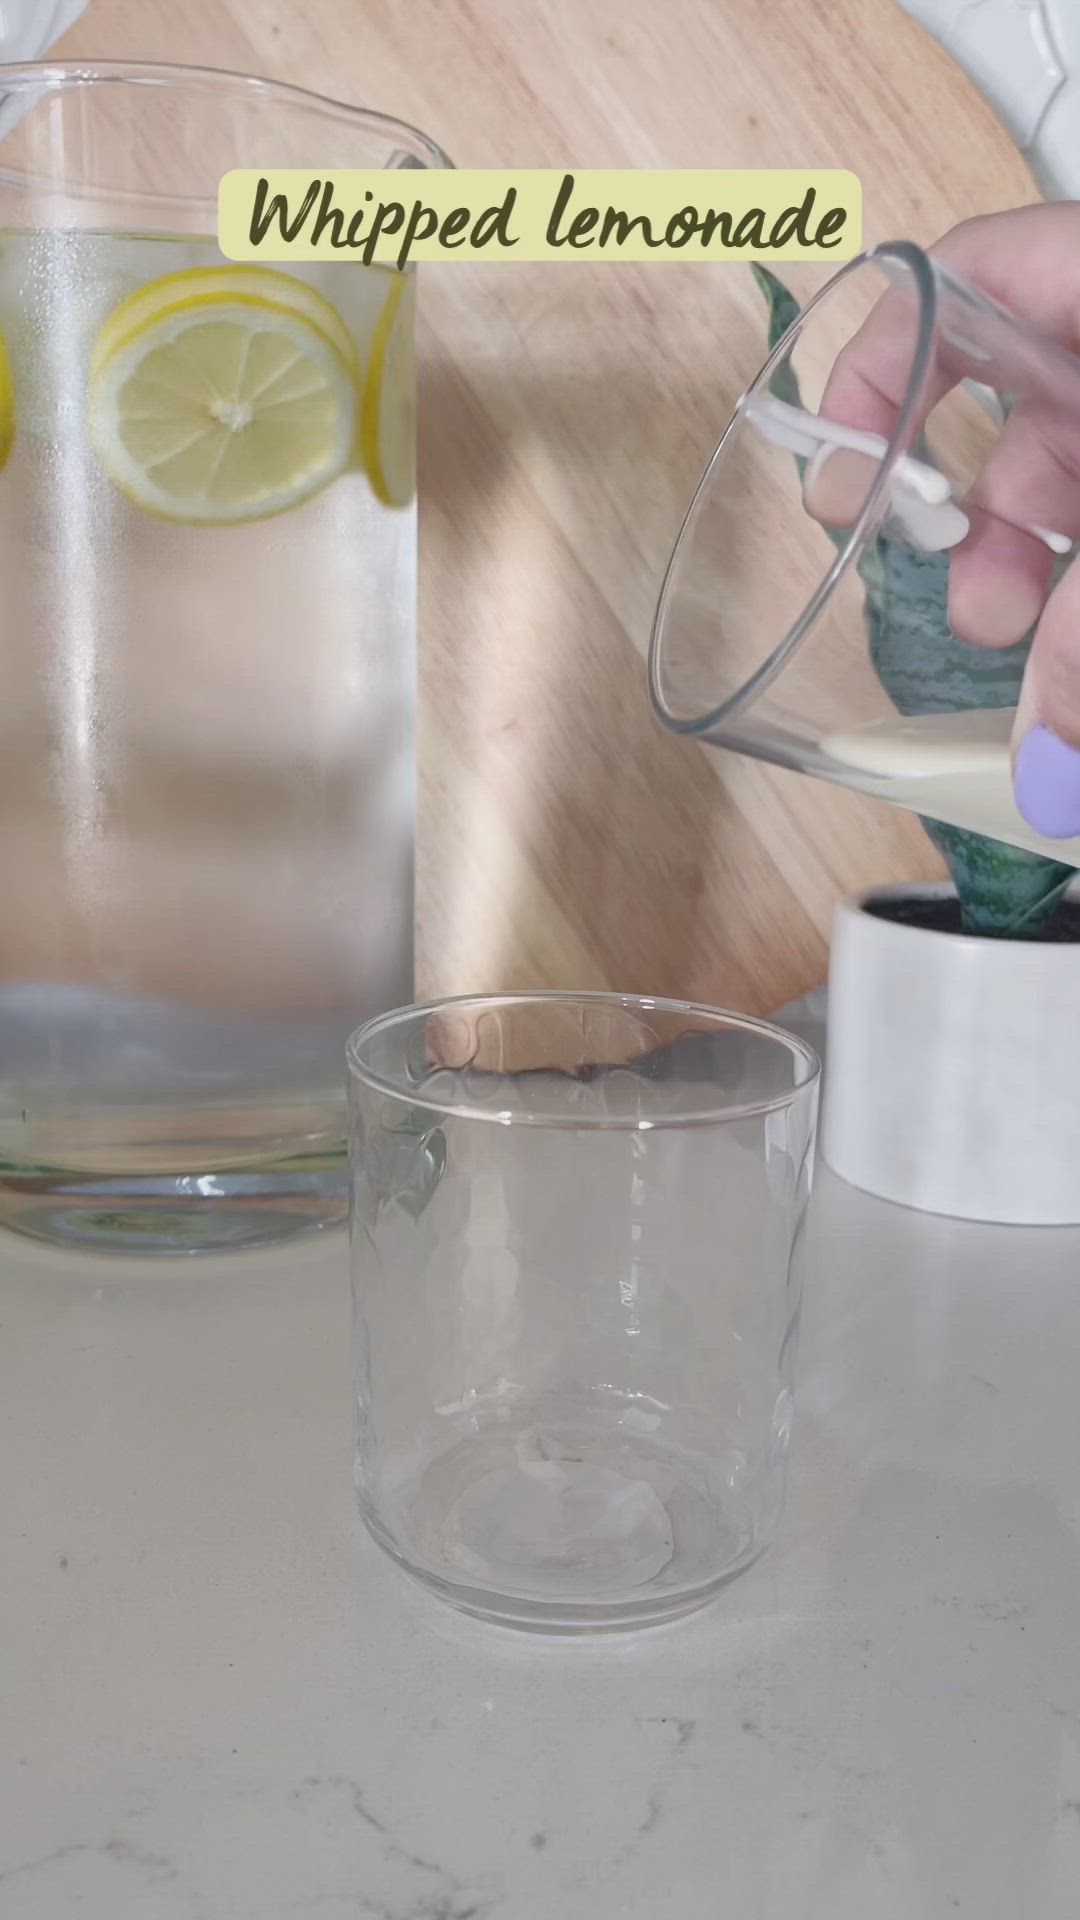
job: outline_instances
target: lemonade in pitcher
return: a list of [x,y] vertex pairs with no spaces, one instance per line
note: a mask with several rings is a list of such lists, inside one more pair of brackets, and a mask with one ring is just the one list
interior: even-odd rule
[[245,1245],[339,1215],[344,1038],[362,1018],[411,998],[414,667],[414,276],[356,264],[283,270],[228,265],[210,240],[47,227],[0,234],[0,576],[4,580],[0,702],[0,877],[5,921],[0,963],[0,1220],[89,1245]]

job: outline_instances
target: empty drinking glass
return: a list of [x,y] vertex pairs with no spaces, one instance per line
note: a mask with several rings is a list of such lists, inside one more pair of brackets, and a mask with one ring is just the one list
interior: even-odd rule
[[358,1359],[356,1473],[360,1510],[373,1535],[411,1575],[466,1611],[504,1624],[566,1631],[651,1624],[689,1612],[756,1557],[772,1538],[783,1503],[801,1286],[799,1246],[809,1188],[819,1064],[805,1043],[758,1021],[671,1001],[586,994],[500,996],[404,1010],[372,1021],[350,1041],[352,1265]]

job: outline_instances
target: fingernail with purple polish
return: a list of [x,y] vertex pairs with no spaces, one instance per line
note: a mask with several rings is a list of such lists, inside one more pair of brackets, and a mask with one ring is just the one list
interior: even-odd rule
[[1014,792],[1018,810],[1030,826],[1048,838],[1069,838],[1080,834],[1080,751],[1065,742],[1043,725],[1036,725],[1026,735],[1017,751],[1014,770]]

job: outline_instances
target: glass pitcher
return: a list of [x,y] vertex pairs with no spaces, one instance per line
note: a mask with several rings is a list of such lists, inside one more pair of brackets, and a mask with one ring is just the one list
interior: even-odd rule
[[[968,644],[948,630],[944,617],[950,569],[961,564],[956,552],[996,500],[994,456],[1003,432],[1034,431],[1053,446],[1064,428],[1080,435],[1080,359],[1029,329],[912,244],[895,242],[849,262],[801,312],[777,281],[762,282],[771,315],[772,351],[739,401],[693,497],[663,582],[650,642],[649,679],[653,708],[668,729],[871,794],[927,817],[1080,866],[1080,840],[1045,840],[1022,818],[1013,797],[1009,748],[1026,645],[996,649]],[[1008,536],[1022,538],[1049,581],[1071,558],[1070,529],[1056,528],[1053,472],[1045,492],[1033,483]]]
[[279,85],[213,71],[111,65],[3,68],[0,92],[0,552],[4,577],[0,770],[0,1222],[66,1244],[176,1253],[257,1244],[340,1219],[345,1206],[343,1061],[346,1036],[361,1019],[411,998],[415,675],[414,278],[374,266],[231,267],[215,246],[217,183],[232,166],[411,167],[449,164],[431,142],[408,126]]

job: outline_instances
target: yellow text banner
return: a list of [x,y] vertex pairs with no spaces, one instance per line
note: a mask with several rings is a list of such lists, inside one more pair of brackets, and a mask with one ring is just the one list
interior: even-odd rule
[[547,260],[846,260],[861,248],[861,186],[855,174],[842,170],[379,170],[317,171],[237,169],[223,176],[219,191],[219,247],[233,261],[349,260],[403,267],[412,262],[475,258],[528,262]]

